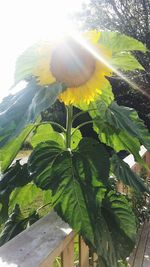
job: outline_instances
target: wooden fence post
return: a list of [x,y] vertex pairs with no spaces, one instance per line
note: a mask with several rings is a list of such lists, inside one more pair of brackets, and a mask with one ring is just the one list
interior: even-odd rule
[[81,236],[79,238],[79,264],[80,262],[79,267],[89,267],[89,249],[88,247],[83,240]]
[[66,246],[61,255],[61,257],[62,267],[74,267],[74,240],[70,240],[72,241]]

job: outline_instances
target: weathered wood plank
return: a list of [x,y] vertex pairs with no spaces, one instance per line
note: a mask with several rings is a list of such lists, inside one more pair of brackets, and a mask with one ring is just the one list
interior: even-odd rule
[[150,226],[148,222],[146,222],[143,227],[140,238],[136,251],[135,256],[132,267],[143,267],[143,263],[145,250],[146,246],[149,233],[149,230]]
[[[150,152],[147,151],[146,156],[146,162],[149,167],[150,167]],[[148,174],[147,178],[150,178],[150,172],[148,172]]]
[[82,237],[79,237],[79,267],[89,267],[89,249],[88,247],[83,240]]
[[147,239],[146,246],[144,254],[143,263],[142,267],[150,267],[150,223],[149,226],[149,231]]
[[73,267],[74,265],[74,240],[71,240],[71,241],[65,248],[62,253],[61,257],[62,267]]
[[44,217],[38,221],[29,228],[24,231],[0,248],[0,267],[51,267],[54,260],[64,249],[70,242],[73,238],[74,234],[72,230],[69,225],[63,222],[60,218],[55,212],[51,212],[50,214]]
[[136,245],[134,249],[130,255],[130,257],[128,259],[128,266],[131,267],[133,266],[134,262],[137,249],[138,245],[139,244],[142,232],[142,228],[140,228],[138,232],[137,240],[136,241]]

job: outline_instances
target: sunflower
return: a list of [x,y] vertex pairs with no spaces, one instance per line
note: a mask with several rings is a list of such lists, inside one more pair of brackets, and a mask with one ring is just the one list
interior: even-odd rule
[[[67,105],[72,104],[74,105],[83,103],[83,102],[88,104],[96,99],[101,93],[104,86],[106,82],[106,76],[111,76],[112,72],[110,68],[104,64],[103,59],[102,61],[96,58],[80,41],[69,36],[65,38],[56,44],[50,45],[48,42],[38,48],[38,60],[35,68],[33,73],[37,78],[39,85],[46,85],[50,84],[54,82],[60,82],[64,83],[67,87],[67,89],[59,95],[59,100],[63,102]],[[91,32],[86,32],[82,35],[82,39],[86,41],[89,46],[90,44],[91,50],[95,50],[100,56],[106,60],[111,57],[111,52],[107,50],[98,43],[100,38],[100,32],[94,31],[89,31]]]

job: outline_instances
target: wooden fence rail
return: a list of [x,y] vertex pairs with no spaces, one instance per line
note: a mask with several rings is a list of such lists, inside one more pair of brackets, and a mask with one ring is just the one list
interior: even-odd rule
[[[50,214],[44,217],[35,223],[30,227],[18,235],[0,248],[0,267],[52,267],[55,260],[59,255],[61,259],[61,267],[74,267],[74,241],[75,235],[69,225],[63,222],[59,216],[53,211]],[[79,267],[88,267],[89,255],[89,250],[82,239],[79,237]]]
[[[53,210],[50,214],[42,218],[27,229],[18,235],[0,248],[0,267],[55,267],[55,261],[58,256],[60,256],[60,261],[61,267],[75,267],[73,266],[82,267],[96,267],[94,262],[95,254],[92,258],[93,262],[92,259],[89,265],[89,250],[84,242],[80,236],[78,241],[79,247],[79,262],[75,266],[74,257],[74,239],[78,239],[77,238],[72,230],[69,225],[62,221],[60,217],[59,218]],[[129,155],[125,160],[129,164],[132,169],[137,171],[139,167],[133,160]],[[141,155],[150,166],[150,154],[142,147],[141,151]],[[123,184],[120,185],[120,190],[123,190]]]

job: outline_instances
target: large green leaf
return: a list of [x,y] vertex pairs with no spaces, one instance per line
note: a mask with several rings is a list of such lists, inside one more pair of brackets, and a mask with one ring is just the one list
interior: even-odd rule
[[39,44],[36,44],[32,46],[24,51],[18,58],[16,62],[15,71],[15,83],[17,83],[22,80],[27,79],[33,76],[33,71],[37,63],[39,55],[38,56],[38,52]]
[[[75,132],[73,127],[72,130],[73,135],[72,133],[71,144],[71,148],[74,149],[77,147],[82,138],[82,134],[81,134],[80,130],[76,130]],[[74,130],[74,134],[73,132]]]
[[21,165],[18,160],[17,162],[6,171],[3,175],[0,182],[0,202],[2,205],[0,212],[0,223],[4,222],[7,218],[8,217],[9,199],[11,193],[16,187],[20,187],[25,185],[30,182],[32,178],[30,176],[27,169],[27,164]]
[[[65,143],[66,138],[65,133],[61,133],[54,131],[54,130],[50,123],[46,123],[48,124],[41,125],[38,127],[34,133],[34,135],[32,135],[31,139],[28,139],[28,141],[32,146],[34,149],[40,142],[49,141],[53,141],[57,143],[63,148],[65,148],[66,144]],[[82,134],[81,134],[80,130],[75,130],[73,127],[72,129],[71,147],[73,149],[75,149],[82,138]]]
[[23,218],[19,207],[20,206],[16,205],[13,210],[5,224],[4,227],[3,231],[1,232],[0,239],[0,246],[1,246],[12,238],[16,235],[20,233],[24,228],[22,224],[20,224],[20,222]]
[[22,131],[18,137],[10,141],[0,149],[0,155],[1,171],[3,172],[7,169],[14,159],[19,151],[22,145],[31,131],[33,130],[35,126],[33,125],[29,125]]
[[[109,156],[104,146],[95,140],[91,138],[84,138],[79,144],[77,149],[77,153],[79,150],[79,152],[87,161],[87,163],[90,169],[89,170],[89,171],[93,169],[97,174],[98,180],[102,180],[105,183],[107,183],[107,180],[109,176],[109,171],[110,165],[109,160]],[[93,182],[93,186],[94,184],[94,180],[92,180]]]
[[41,125],[37,128],[34,134],[31,139],[32,140],[28,140],[34,149],[40,142],[42,142],[50,140],[56,142],[60,144],[60,146],[64,147],[64,138],[63,134],[57,132],[53,130],[52,126],[50,125],[52,124],[46,123],[48,124]]
[[143,144],[149,151],[150,147],[150,136],[143,122],[139,118],[135,110],[126,107],[120,106],[113,102],[101,113],[100,108],[97,112],[97,116],[94,120],[94,129],[98,134],[101,141],[111,147],[118,152],[122,150],[128,151],[134,155],[136,161],[137,161],[145,167],[147,166],[144,161],[139,154],[140,149],[140,145]]
[[97,266],[100,267],[107,267],[112,266],[117,267],[117,260],[116,253],[114,245],[112,241],[111,232],[109,229],[104,217],[102,213],[103,206],[103,202],[105,199],[106,192],[106,188],[99,188],[96,193],[90,185],[88,181],[87,182],[83,188],[84,195],[86,200],[87,208],[89,212],[90,220],[93,227],[94,237],[94,246],[96,246],[90,249],[98,255],[98,262]]
[[[41,143],[36,147],[32,153],[29,158],[28,165],[31,172],[35,178],[36,184],[43,189],[48,189],[51,183],[51,179],[48,177],[52,177],[53,170],[54,166],[59,159],[63,157],[63,153],[65,153],[56,142],[48,141],[47,142]],[[104,183],[106,183],[109,175],[109,168],[110,166],[109,161],[109,157],[107,152],[103,145],[96,141],[92,139],[88,138],[83,138],[80,142],[76,150],[73,150],[71,153],[76,156],[76,161],[78,154],[82,156],[83,162],[85,162],[87,166],[87,171],[85,174],[83,173],[84,178],[88,179],[89,174],[93,173],[92,178],[92,184],[96,183],[95,178],[96,176],[98,180],[103,180]]]
[[140,120],[136,111],[132,109],[125,107],[117,105],[117,103],[113,102],[109,107],[106,112],[106,119],[109,124],[113,127],[118,130],[123,130],[132,136],[139,139],[140,143],[144,145],[149,151],[150,149],[150,137],[149,133],[142,120]]
[[130,71],[138,69],[140,70],[144,70],[143,66],[139,63],[135,56],[130,53],[133,51],[140,51],[145,53],[147,50],[145,46],[139,41],[131,37],[115,32],[102,32],[99,41],[100,45],[101,44],[110,51],[112,52],[112,58],[108,60],[108,64],[110,64],[115,69],[119,69],[125,71]]
[[117,32],[104,31],[103,33],[102,31],[100,38],[99,43],[103,45],[111,51],[112,51],[113,54],[120,52],[127,51],[137,51],[146,52],[147,50],[144,44],[141,42],[133,38]]
[[121,180],[124,184],[134,188],[136,190],[140,192],[149,192],[148,188],[145,186],[144,182],[136,173],[132,171],[128,164],[126,163],[121,159],[116,155],[118,154],[114,154],[111,159],[112,172],[118,180]]
[[144,161],[141,157],[139,153],[140,149],[140,143],[138,139],[136,138],[132,139],[134,138],[129,134],[126,132],[121,130],[121,131],[116,130],[116,129],[108,124],[108,123],[101,121],[101,118],[96,118],[94,128],[97,133],[98,133],[99,137],[99,138],[103,143],[107,144],[107,146],[111,147],[117,152],[122,151],[120,150],[125,150],[134,155],[135,160],[145,167],[146,167],[146,165]]
[[[75,225],[71,225],[78,231],[81,230],[88,239],[88,229],[90,222],[87,223],[88,217],[84,200],[80,186],[80,179],[84,185],[88,181],[93,184],[94,187],[101,187],[102,183],[98,181],[101,179],[104,180],[108,178],[109,172],[109,160],[108,155],[103,146],[97,142],[93,140],[85,139],[79,143],[79,147],[75,150],[71,152],[63,151],[58,145],[53,142],[48,142],[42,143],[38,145],[30,156],[28,164],[30,172],[34,174],[33,175],[36,185],[44,189],[50,188],[53,192],[54,197],[54,201],[64,201],[63,208],[63,212],[66,212],[67,219],[69,215],[75,208],[77,204],[77,209],[74,215],[77,218],[73,218],[73,212],[70,217],[71,223],[76,222]],[[85,222],[79,220],[81,213],[82,207],[85,214]],[[89,240],[91,235],[89,231]],[[81,208],[79,206],[81,201]],[[70,204],[67,202],[71,202]],[[80,200],[79,202],[78,197]]]
[[144,70],[143,66],[141,65],[135,57],[128,52],[129,53],[126,52],[122,53],[116,53],[115,56],[114,55],[110,61],[111,65],[115,68],[125,71],[130,71],[138,69],[140,70]]
[[[98,142],[88,138],[83,138],[75,150],[70,151],[62,150],[57,143],[50,141],[38,144],[30,156],[28,163],[28,167],[32,177],[36,185],[43,189],[50,189],[52,192],[52,201],[55,206],[55,209],[62,218],[69,223],[72,228],[80,234],[82,235],[87,244],[91,247],[92,251],[98,253],[98,266],[108,267],[112,266],[117,267],[117,261],[127,254],[129,254],[133,246],[135,235],[135,229],[133,230],[135,223],[135,219],[129,206],[127,200],[121,198],[116,194],[110,194],[106,195],[108,175],[109,175],[109,160],[108,155],[104,147]],[[115,244],[116,228],[120,235],[123,234],[119,245]],[[116,251],[121,244],[123,246],[122,250]],[[106,216],[106,212],[109,213],[111,220]],[[123,244],[125,240],[129,242],[127,245]],[[115,225],[115,229],[113,229],[113,225]],[[131,218],[131,223],[128,222]],[[124,255],[122,253],[124,249]]]
[[[21,210],[26,209],[30,211],[35,207],[32,208],[34,201],[36,201],[39,196],[41,201],[40,205],[42,205],[42,197],[44,193],[40,188],[36,187],[37,186],[33,183],[31,182],[21,187],[16,187],[12,192],[10,195],[9,206],[9,210],[13,210],[11,209],[16,205],[14,204],[19,204]],[[49,194],[50,196],[50,193]]]
[[12,138],[20,132],[25,125],[25,119],[28,108],[31,104],[35,94],[36,94],[36,88],[35,83],[31,82],[30,84],[26,85],[26,87],[19,92],[14,95],[9,95],[8,97],[4,98],[2,102],[0,104],[0,147],[2,147],[6,142],[7,144],[8,140]]
[[20,210],[19,205],[16,204],[13,210],[5,224],[3,229],[0,235],[0,246],[1,246],[11,239],[24,230],[27,226],[32,224],[38,220],[39,218],[38,214],[35,212],[34,212],[27,217],[26,218],[24,217],[23,216]]
[[[31,123],[35,122],[36,118],[40,115],[40,113],[51,106],[55,101],[60,93],[64,90],[64,86],[59,83],[57,83],[44,87],[38,86],[35,80],[31,80],[27,87],[22,90],[18,93],[13,96],[9,96],[9,97],[4,99],[0,106],[0,112],[1,110],[0,119],[0,148],[7,142],[15,136],[17,136],[21,132],[24,127]],[[5,106],[5,101],[6,103],[6,109]]]
[[135,215],[133,214],[132,209],[126,198],[124,196],[114,192],[115,191],[110,191],[107,195],[105,199],[103,200],[103,204],[102,213],[107,223],[109,230],[111,233],[112,238],[115,248],[118,260],[120,259],[124,259],[125,260],[130,254],[134,247],[136,238],[137,230]]

